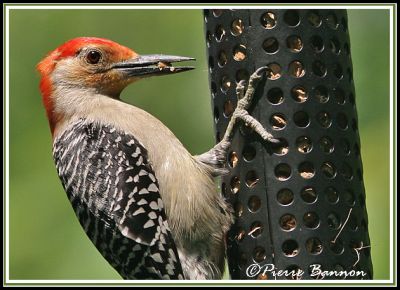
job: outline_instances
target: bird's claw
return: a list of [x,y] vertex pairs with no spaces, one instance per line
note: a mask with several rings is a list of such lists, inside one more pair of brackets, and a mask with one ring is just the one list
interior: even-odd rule
[[265,140],[269,142],[274,144],[278,144],[282,142],[280,139],[273,138],[271,134],[271,138],[268,138],[268,140],[264,139]]
[[[281,143],[281,140],[275,138],[265,129],[261,123],[248,113],[247,109],[250,106],[253,99],[256,87],[259,80],[266,76],[266,73],[271,71],[269,67],[265,66],[257,69],[250,77],[248,81],[242,80],[237,84],[236,93],[238,100],[237,105],[232,115],[222,140],[209,151],[197,157],[200,162],[210,165],[215,169],[214,175],[222,174],[221,173],[224,169],[222,166],[226,159],[226,155],[231,145],[232,137],[232,133],[237,120],[241,120],[252,130],[267,142],[275,144]],[[245,86],[246,82],[249,85],[245,91]]]
[[224,138],[226,141],[230,141],[231,135],[234,125],[239,118],[246,123],[254,131],[262,137],[265,141],[273,143],[280,143],[280,140],[275,138],[268,132],[265,129],[261,123],[249,114],[247,110],[251,104],[253,99],[257,84],[259,80],[266,76],[266,72],[270,72],[271,70],[268,66],[264,66],[257,69],[249,78],[247,90],[244,89],[245,80],[241,80],[237,85],[236,89],[236,93],[238,98],[237,106],[228,125]]
[[261,67],[256,70],[253,74],[253,75],[257,75],[255,76],[262,78],[265,71],[266,74],[268,74],[272,71],[271,70],[268,66],[263,66],[265,67]]

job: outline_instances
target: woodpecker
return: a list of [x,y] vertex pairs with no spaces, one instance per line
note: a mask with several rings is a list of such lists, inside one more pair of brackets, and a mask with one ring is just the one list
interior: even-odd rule
[[194,60],[188,57],[161,55],[140,55],[128,48],[110,40],[92,37],[79,37],[66,42],[50,53],[36,66],[41,76],[40,88],[53,139],[53,156],[59,177],[80,223],[88,236],[103,256],[119,273],[124,279],[220,279],[224,270],[225,247],[224,237],[232,222],[232,210],[215,187],[214,178],[226,172],[225,165],[226,155],[231,143],[234,127],[238,120],[242,120],[268,142],[278,142],[247,111],[252,99],[256,83],[267,74],[268,67],[259,68],[250,78],[247,91],[242,81],[237,86],[238,103],[222,141],[206,153],[193,157],[168,128],[160,121],[145,111],[120,100],[120,93],[127,85],[145,77],[172,74],[187,71],[193,68],[188,66],[172,66],[173,62]]

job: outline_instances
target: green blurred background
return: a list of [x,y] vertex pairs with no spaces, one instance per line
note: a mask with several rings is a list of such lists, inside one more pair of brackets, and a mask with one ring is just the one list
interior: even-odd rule
[[[121,279],[96,250],[82,230],[62,188],[53,163],[51,152],[51,137],[38,88],[39,76],[34,67],[48,52],[69,39],[79,36],[94,36],[108,38],[135,49],[139,53],[160,53],[195,57],[197,70],[169,77],[147,79],[127,88],[121,98],[150,112],[164,122],[188,148],[191,153],[198,154],[207,150],[214,144],[212,116],[209,94],[202,11],[198,10],[10,10],[10,206],[10,279]],[[385,10],[349,10],[349,24],[361,139],[370,233],[375,279],[389,279],[389,65],[389,12]]]

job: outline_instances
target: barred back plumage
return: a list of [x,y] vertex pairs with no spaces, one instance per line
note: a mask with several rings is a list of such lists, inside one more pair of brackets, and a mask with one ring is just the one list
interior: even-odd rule
[[158,182],[148,159],[147,151],[140,142],[130,135],[120,131],[109,125],[100,124],[83,119],[79,120],[73,123],[54,141],[53,154],[59,176],[70,201],[81,224],[88,236],[108,262],[117,270],[124,279],[184,279],[177,251],[169,228],[162,201],[159,192]]

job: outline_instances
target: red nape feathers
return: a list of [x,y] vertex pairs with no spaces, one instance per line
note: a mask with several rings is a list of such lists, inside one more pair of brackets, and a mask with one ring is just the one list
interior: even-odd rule
[[40,88],[44,105],[46,109],[52,133],[54,130],[55,124],[59,118],[55,114],[53,101],[51,97],[53,90],[51,75],[57,64],[61,60],[66,58],[75,56],[83,47],[93,45],[91,46],[100,47],[106,50],[109,54],[111,60],[119,61],[135,57],[137,54],[130,49],[110,40],[96,37],[79,37],[68,41],[49,53],[37,66],[37,69],[41,75]]
[[51,98],[52,86],[51,82],[50,77],[46,76],[42,76],[42,78],[40,82],[40,90],[42,94],[42,99],[47,115],[49,122],[50,128],[52,133],[54,132],[56,121],[57,123],[58,118],[54,111],[54,104],[52,99]]

